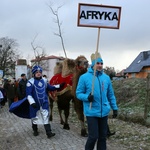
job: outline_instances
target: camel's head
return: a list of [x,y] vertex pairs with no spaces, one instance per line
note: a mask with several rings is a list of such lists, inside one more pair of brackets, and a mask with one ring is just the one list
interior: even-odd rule
[[88,63],[88,59],[87,61],[86,57],[81,55],[82,56],[78,56],[75,61],[76,68],[80,70],[85,70],[86,72],[89,64]]

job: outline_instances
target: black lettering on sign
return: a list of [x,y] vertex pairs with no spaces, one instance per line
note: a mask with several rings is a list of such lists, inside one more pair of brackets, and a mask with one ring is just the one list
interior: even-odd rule
[[118,17],[116,12],[115,12],[112,17],[112,20],[118,20]]
[[102,13],[99,11],[98,10],[99,17],[100,15],[99,19],[102,19],[102,15],[103,16],[105,12],[102,12]]
[[105,12],[104,19],[105,20],[107,20],[108,17],[108,20],[112,20],[111,19],[109,15],[111,14],[111,12],[107,13],[109,12]]
[[86,11],[85,13],[84,9],[80,14],[80,19],[83,19],[81,18],[86,19],[91,19],[89,18],[94,19],[99,19],[102,20],[100,19],[109,20],[118,20],[118,17],[116,12],[106,12],[102,11],[104,12],[96,11]]
[[86,16],[85,12],[83,10],[80,15],[80,20],[82,18],[87,19]]

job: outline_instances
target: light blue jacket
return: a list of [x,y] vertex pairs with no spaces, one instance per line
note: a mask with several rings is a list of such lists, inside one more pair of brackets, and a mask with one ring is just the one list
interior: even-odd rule
[[[94,70],[91,68],[89,68],[87,72],[84,74],[80,76],[76,91],[76,95],[79,100],[83,101],[84,108],[84,112],[85,116],[89,116],[100,117],[108,116],[109,112],[110,112],[110,108],[112,108],[112,110],[118,110],[118,108],[116,103],[116,99],[114,93],[111,82],[110,77],[101,71],[101,72],[96,71],[96,74],[94,78]],[[92,82],[94,82],[94,90],[93,94],[94,96],[94,100],[92,103],[91,109],[90,106],[90,102],[88,101],[88,97],[89,95],[92,91]]]

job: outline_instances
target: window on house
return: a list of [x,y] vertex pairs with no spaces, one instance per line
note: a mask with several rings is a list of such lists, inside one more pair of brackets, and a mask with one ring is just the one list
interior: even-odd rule
[[142,61],[140,60],[136,63],[140,63]]
[[135,73],[132,73],[131,76],[131,78],[135,78]]

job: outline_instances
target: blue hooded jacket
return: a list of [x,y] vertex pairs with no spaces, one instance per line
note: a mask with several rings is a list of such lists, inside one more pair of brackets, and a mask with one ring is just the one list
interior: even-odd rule
[[[88,69],[88,70],[86,73],[80,76],[76,91],[76,95],[79,100],[83,101],[84,111],[85,116],[100,117],[100,118],[103,117],[108,116],[111,107],[114,110],[118,110],[117,103],[116,105],[116,100],[112,86],[111,82],[110,77],[101,71],[96,71],[96,74],[94,78],[94,71],[92,67]],[[89,95],[92,91],[92,82],[94,82],[94,90],[93,92],[94,100],[92,103],[91,109],[90,106],[90,102],[88,101],[88,97]]]

